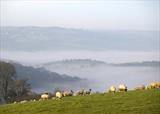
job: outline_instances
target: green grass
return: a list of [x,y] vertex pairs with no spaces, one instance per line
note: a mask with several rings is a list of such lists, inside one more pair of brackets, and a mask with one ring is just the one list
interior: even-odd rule
[[43,101],[29,102],[22,104],[13,104],[1,105],[0,108],[0,114],[160,114],[160,90],[143,90],[141,91],[132,91],[113,94],[112,93],[102,94],[98,94],[86,96],[66,97],[61,100],[49,100]]

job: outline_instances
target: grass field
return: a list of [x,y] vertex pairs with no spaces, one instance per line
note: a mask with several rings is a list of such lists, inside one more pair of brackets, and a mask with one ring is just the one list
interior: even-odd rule
[[66,97],[60,100],[49,100],[43,101],[29,102],[22,104],[13,104],[1,105],[0,108],[0,114],[160,114],[160,90],[142,90],[140,91],[131,91],[122,93],[124,92],[114,94],[110,93],[104,94],[97,94],[86,96],[84,96]]

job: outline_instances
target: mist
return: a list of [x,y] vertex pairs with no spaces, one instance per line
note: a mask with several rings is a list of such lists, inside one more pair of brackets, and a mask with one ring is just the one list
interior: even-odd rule
[[160,66],[154,67],[144,67],[146,66],[141,67],[137,67],[127,66],[128,67],[122,66],[118,66],[104,65],[90,66],[86,67],[82,65],[83,66],[72,65],[68,66],[62,65],[64,66],[58,65],[53,65],[49,66],[43,66],[47,69],[51,71],[57,72],[61,74],[75,75],[81,78],[87,78],[89,81],[89,88],[91,88],[95,91],[105,91],[112,85],[118,86],[118,85],[122,84],[126,84],[128,88],[129,89],[133,89],[138,86],[141,85],[146,85],[152,82],[160,81],[160,76],[159,78],[160,70]]
[[[104,65],[100,65],[92,66],[94,61],[90,61],[89,66],[85,67],[82,63],[76,65],[70,64],[66,67],[64,63],[59,66],[43,66],[45,63],[57,61],[71,60],[84,59],[95,60],[104,62],[109,63],[128,63],[132,62],[153,61],[160,61],[159,50],[159,31],[149,30],[151,31],[141,30],[107,30],[103,31],[78,29],[73,29],[58,27],[35,27],[31,26],[21,27],[15,27],[1,27],[1,41],[3,42],[1,46],[1,52],[0,59],[5,60],[11,60],[19,63],[24,65],[36,67],[41,66],[53,72],[61,74],[66,74],[70,76],[75,76],[86,79],[89,81],[87,86],[83,86],[79,82],[80,86],[76,86],[80,89],[84,88],[87,89],[91,88],[95,91],[104,91],[112,85],[126,84],[130,90],[135,87],[143,84],[145,85],[151,82],[159,81],[159,73],[160,75],[159,67],[148,67],[144,66],[138,67],[131,67]],[[32,88],[37,91],[49,90],[53,89],[55,85],[49,83],[46,87]],[[64,85],[69,88],[72,87],[68,84]]]

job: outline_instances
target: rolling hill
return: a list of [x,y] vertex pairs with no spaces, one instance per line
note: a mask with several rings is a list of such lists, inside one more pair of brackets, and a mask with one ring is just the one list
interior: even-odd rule
[[154,34],[158,34],[158,30],[157,32],[149,31],[101,31],[103,32],[77,29],[70,29],[58,27],[34,27],[30,26],[28,27],[1,27],[0,29],[1,41],[6,45],[2,45],[1,49],[2,48],[6,50],[17,51],[30,51],[51,50],[101,50],[106,49],[113,50],[117,50],[115,49],[122,50],[155,50],[159,48],[157,42],[159,37],[155,37]]
[[122,67],[120,66],[124,67],[122,66],[130,67],[128,66],[143,67],[160,67],[160,61],[148,61],[136,62],[120,63],[107,63],[103,61],[88,59],[67,59],[65,60],[59,61],[55,61],[46,63],[39,65],[36,66],[41,67],[47,68],[56,67],[76,67],[83,68],[90,67],[105,66],[119,66]]
[[14,66],[16,70],[16,74],[17,78],[24,79],[28,79],[28,80],[31,85],[32,90],[36,92],[41,92],[48,91],[52,92],[56,89],[77,89],[82,87],[86,87],[88,86],[87,81],[87,79],[84,79],[74,76],[67,75],[63,74],[59,74],[55,72],[51,72],[43,68],[36,68],[29,66],[25,66],[21,64],[13,62],[9,62]]
[[124,93],[118,93],[114,94],[110,93],[104,94],[95,94],[87,96],[66,97],[61,99],[62,100],[49,100],[43,101],[29,102],[22,104],[13,104],[1,105],[0,108],[0,114],[51,114],[159,114],[160,112],[160,91],[158,90],[143,90],[141,91],[131,91]]

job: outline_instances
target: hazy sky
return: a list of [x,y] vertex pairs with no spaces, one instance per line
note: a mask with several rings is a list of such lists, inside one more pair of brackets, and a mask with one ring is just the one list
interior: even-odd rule
[[100,1],[96,0],[92,1],[83,1],[85,0],[79,1],[75,0],[73,1],[63,0],[65,1],[59,0],[61,1],[49,0],[1,0],[0,15],[0,22],[1,26],[57,26],[69,28],[95,29],[101,30],[108,29],[116,29],[139,30],[159,30],[160,26],[159,27],[160,13],[160,0],[139,0],[141,1],[135,0],[116,0],[110,1],[112,0]]
[[[53,0],[0,0],[0,26],[40,26],[44,27],[49,26],[55,26],[67,28],[76,28],[94,30],[141,30],[160,31],[160,0],[107,0],[103,1],[99,0],[89,1],[80,0],[82,1],[74,0],[75,1],[61,0],[57,1]],[[139,46],[135,51],[126,50],[130,47],[130,44],[128,48],[123,45],[121,46],[127,48],[121,51],[118,47],[116,50],[108,50],[107,47],[105,51],[101,50],[97,51],[93,50],[88,51],[87,48],[78,51],[70,50],[55,51],[51,49],[52,51],[41,50],[36,52],[25,51],[25,50],[20,51],[2,50],[1,53],[1,58],[5,58],[17,61],[29,63],[34,63],[47,62],[56,60],[69,59],[73,59],[77,58],[84,59],[88,58],[106,61],[107,62],[125,62],[134,61],[155,60],[159,60],[159,50],[154,48],[152,51],[148,50],[142,50],[142,47],[147,45],[151,47],[159,47],[159,35],[157,31],[156,33],[149,35],[145,34],[143,38],[146,39],[143,44]],[[13,43],[14,47],[19,46],[26,47],[24,46],[28,45],[30,50],[31,43],[25,42],[23,46],[22,43],[15,43],[16,41],[19,42],[28,40],[30,39],[17,38],[19,33],[17,34],[14,33],[14,37],[8,40],[14,39],[12,43],[6,42],[6,43],[10,48]],[[142,43],[139,39],[134,42],[130,41],[127,43],[128,39],[132,37],[129,34],[126,39],[122,40],[119,39],[120,36],[117,37],[113,43],[117,46],[121,43],[126,42],[126,46],[130,42],[134,45],[137,41],[138,44]],[[88,37],[87,40],[90,44],[97,44],[93,46],[98,49],[101,47],[101,43],[108,46],[106,42],[110,42],[110,40],[104,40],[98,39],[99,43],[98,42],[94,43],[92,38]],[[37,43],[43,39],[36,39],[35,41],[31,40],[33,45],[35,45],[35,49],[38,48]],[[87,42],[82,43],[78,42],[74,44],[73,49],[78,45],[84,46]],[[57,39],[57,41],[68,46],[67,43]],[[61,48],[61,45],[58,45],[56,41],[56,46]],[[81,36],[78,40],[72,39],[77,41],[82,40]],[[7,32],[5,32],[7,38],[9,38]],[[138,32],[135,32],[135,36],[138,36]],[[45,41],[47,41],[46,37],[44,35]],[[42,44],[38,44],[43,47],[43,42]],[[4,41],[7,39],[4,36]],[[51,37],[53,39],[55,35]],[[141,40],[142,38],[141,34],[140,36]],[[151,42],[145,42],[146,40]],[[47,43],[53,43],[48,41]],[[3,46],[5,44],[3,41]],[[110,38],[111,37],[105,37]]]

